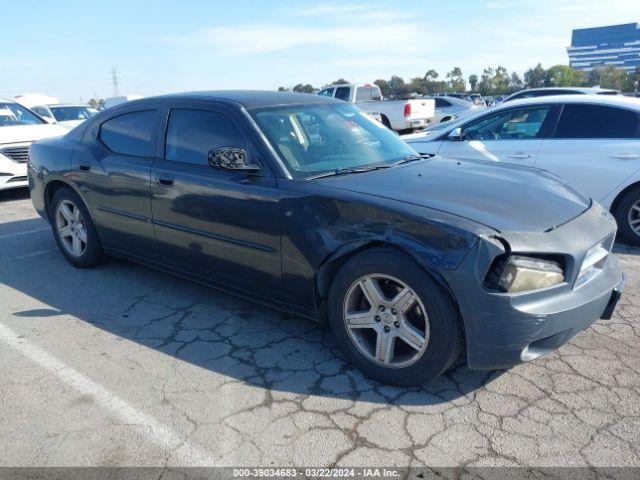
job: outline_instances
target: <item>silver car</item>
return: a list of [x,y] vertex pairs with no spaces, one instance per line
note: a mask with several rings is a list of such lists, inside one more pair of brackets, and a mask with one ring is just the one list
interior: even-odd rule
[[445,122],[461,118],[465,118],[470,114],[484,108],[482,105],[478,105],[466,100],[451,96],[435,96],[431,97],[423,97],[433,99],[435,102],[435,116],[431,123],[436,123]]

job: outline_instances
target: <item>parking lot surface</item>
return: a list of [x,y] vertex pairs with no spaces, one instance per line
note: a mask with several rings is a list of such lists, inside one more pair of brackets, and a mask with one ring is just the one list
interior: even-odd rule
[[277,312],[246,303],[229,295],[127,262],[114,260],[95,270],[74,270],[58,252],[48,225],[36,215],[26,192],[0,192],[0,466],[163,466],[167,465],[282,466],[355,466],[554,465],[640,466],[640,277],[640,250],[615,247],[629,282],[613,319],[599,322],[552,355],[505,371],[471,372],[462,363],[435,382],[422,388],[398,389],[371,382],[343,360],[330,334],[308,320],[284,318]]

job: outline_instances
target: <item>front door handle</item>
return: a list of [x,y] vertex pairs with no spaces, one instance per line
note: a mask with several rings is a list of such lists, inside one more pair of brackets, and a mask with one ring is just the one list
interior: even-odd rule
[[522,153],[517,153],[513,154],[507,155],[508,158],[517,159],[527,159],[532,157],[532,154]]
[[173,187],[174,183],[174,177],[170,175],[164,174],[158,174],[155,178],[155,183],[160,186],[162,187],[169,188]]
[[640,154],[619,154],[615,155],[613,155],[610,157],[614,159],[625,160],[630,160],[640,158]]

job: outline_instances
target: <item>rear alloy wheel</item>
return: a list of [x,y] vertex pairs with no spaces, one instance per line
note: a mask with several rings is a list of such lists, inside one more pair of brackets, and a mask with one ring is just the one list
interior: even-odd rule
[[635,187],[627,192],[619,201],[614,213],[618,226],[619,236],[625,243],[636,246],[640,246],[640,187]]
[[51,221],[56,241],[62,253],[70,263],[79,268],[89,268],[104,262],[106,258],[90,215],[79,196],[72,190],[68,188],[62,188],[54,194],[51,204]]
[[82,213],[78,207],[69,200],[63,200],[58,206],[56,210],[56,228],[62,244],[68,253],[79,259],[85,251],[87,246],[87,232],[85,222]]
[[349,259],[337,272],[332,282],[327,301],[328,319],[337,342],[352,363],[370,377],[381,382],[399,386],[421,385],[437,377],[453,364],[462,349],[464,343],[460,316],[452,296],[409,256],[395,249],[375,248],[360,253]]

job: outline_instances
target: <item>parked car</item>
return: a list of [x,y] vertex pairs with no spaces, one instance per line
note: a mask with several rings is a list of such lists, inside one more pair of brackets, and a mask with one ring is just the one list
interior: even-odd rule
[[434,97],[422,97],[433,99],[435,103],[435,113],[433,123],[446,122],[460,117],[464,117],[484,107],[475,104],[469,101],[452,96],[436,96]]
[[104,104],[104,108],[107,109],[121,104],[126,102],[143,98],[141,95],[137,95],[133,94],[134,95],[129,95],[109,97],[105,99]]
[[570,95],[528,99],[504,103],[472,118],[452,122],[436,133],[408,135],[401,137],[420,153],[442,155],[460,159],[480,159],[514,163],[546,170],[562,178],[600,203],[616,217],[622,238],[628,243],[640,245],[640,100],[621,96]]
[[90,118],[98,113],[98,110],[87,105],[79,104],[52,104],[48,105],[37,105],[30,108],[35,112],[46,120],[54,122],[64,127],[73,128]]
[[385,126],[399,132],[412,131],[427,126],[432,120],[435,114],[435,104],[433,100],[428,99],[384,100],[379,87],[375,85],[346,85],[335,85],[320,91],[317,95],[335,98],[357,105],[360,109],[366,112],[374,112],[380,115]]
[[464,347],[470,368],[499,369],[544,355],[569,340],[597,319],[610,317],[624,282],[617,260],[610,252],[616,230],[615,221],[601,207],[556,178],[533,169],[490,162],[424,159],[398,137],[354,106],[331,98],[293,93],[235,91],[170,95],[130,102],[101,113],[59,139],[37,142],[32,148],[29,171],[31,195],[36,210],[50,223],[62,254],[77,268],[92,267],[104,261],[106,254],[126,257],[300,315],[329,323],[341,348],[356,366],[375,379],[398,385],[420,384],[438,376],[452,364]]
[[503,102],[528,98],[541,97],[560,95],[582,94],[611,95],[619,95],[622,93],[618,90],[608,89],[604,89],[593,87],[549,87],[547,88],[541,88],[527,89],[514,93],[503,100]]
[[27,187],[27,165],[29,146],[35,140],[64,134],[67,130],[55,125],[51,125],[25,107],[13,101],[0,99],[0,190],[23,187]]

